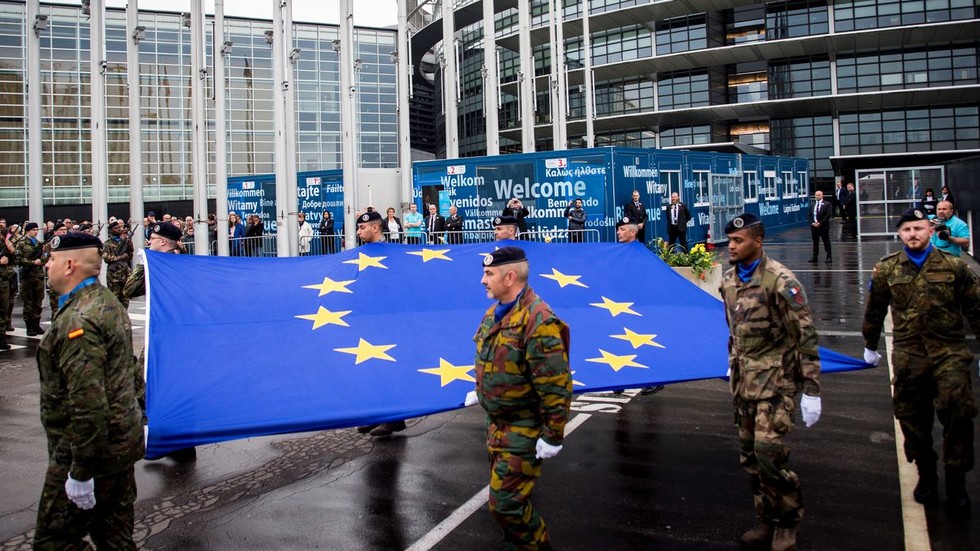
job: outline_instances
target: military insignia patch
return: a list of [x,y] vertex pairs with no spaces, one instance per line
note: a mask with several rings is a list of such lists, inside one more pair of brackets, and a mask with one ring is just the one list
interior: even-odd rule
[[361,221],[363,222],[367,222],[370,218],[368,214],[363,214],[361,217]]
[[152,231],[155,233],[159,233],[161,228],[162,227],[158,224],[154,226]]
[[51,241],[51,249],[53,250],[58,248],[60,244],[60,236],[54,236]]
[[735,228],[742,228],[744,225],[744,220],[740,217],[735,217],[737,218],[733,219],[732,224]]
[[922,220],[925,216],[924,212],[916,208],[913,212],[916,217]]
[[484,253],[484,258],[483,263],[485,266],[489,266],[493,261],[493,257],[491,253]]
[[503,220],[499,217],[496,217],[493,222],[495,226],[496,225],[500,225],[502,221]]
[[77,329],[73,330],[68,333],[68,338],[71,340],[80,337],[84,335],[84,331],[81,327]]

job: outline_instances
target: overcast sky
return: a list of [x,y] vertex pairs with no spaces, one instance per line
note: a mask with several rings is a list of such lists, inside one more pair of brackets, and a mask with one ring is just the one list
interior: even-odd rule
[[[355,25],[381,27],[397,25],[397,0],[356,0],[353,4]],[[338,23],[340,18],[340,4],[338,0],[293,0],[293,21],[324,23]],[[224,5],[225,15],[266,19],[272,19],[272,5],[278,0],[225,0]],[[139,0],[140,10],[183,11],[190,11],[191,0]],[[108,7],[125,7],[128,0],[105,0]],[[207,14],[214,14],[214,0],[204,0],[204,9]],[[81,4],[80,0],[53,0],[58,3],[73,4]]]

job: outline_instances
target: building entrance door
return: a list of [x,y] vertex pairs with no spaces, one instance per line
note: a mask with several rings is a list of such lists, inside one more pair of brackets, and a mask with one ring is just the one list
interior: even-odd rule
[[857,208],[858,212],[857,229],[859,237],[882,236],[896,236],[894,225],[901,214],[913,207],[922,207],[925,191],[930,188],[937,197],[945,181],[944,166],[931,166],[929,167],[872,169],[855,171],[855,193],[857,193]]

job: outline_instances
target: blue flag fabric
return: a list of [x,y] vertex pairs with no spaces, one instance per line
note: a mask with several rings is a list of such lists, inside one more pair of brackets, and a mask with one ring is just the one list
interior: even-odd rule
[[[290,258],[221,258],[147,253],[147,373],[148,457],[158,457],[177,449],[244,437],[355,426],[416,417],[461,407],[465,394],[474,388],[474,332],[492,302],[481,284],[483,256],[505,242],[447,246],[371,244],[329,256]],[[571,364],[576,392],[630,388],[726,376],[728,333],[721,302],[686,281],[642,245],[509,242],[526,250],[530,265],[529,284],[571,328]],[[863,362],[821,348],[823,372],[869,367]]]

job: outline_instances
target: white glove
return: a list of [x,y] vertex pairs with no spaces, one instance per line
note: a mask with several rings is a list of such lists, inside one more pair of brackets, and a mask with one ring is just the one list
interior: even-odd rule
[[464,407],[469,407],[477,404],[478,402],[476,391],[469,391],[466,395],[463,403]]
[[69,498],[75,505],[84,510],[92,509],[96,505],[96,500],[94,492],[94,477],[84,481],[79,481],[72,478],[70,473],[65,484],[66,493]]
[[555,446],[548,443],[539,437],[536,443],[536,458],[541,459],[547,459],[555,457],[562,449],[562,445]]
[[808,428],[817,423],[821,415],[821,398],[804,394],[802,396],[800,405],[804,423],[807,428]]
[[864,358],[865,362],[874,366],[878,366],[881,358],[881,354],[876,351],[865,348],[864,351]]

